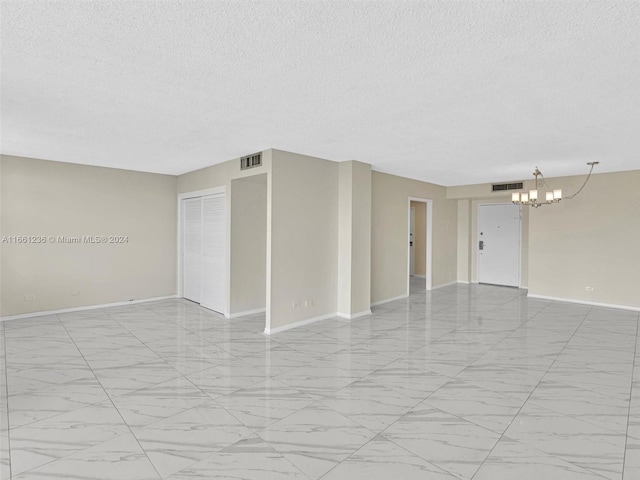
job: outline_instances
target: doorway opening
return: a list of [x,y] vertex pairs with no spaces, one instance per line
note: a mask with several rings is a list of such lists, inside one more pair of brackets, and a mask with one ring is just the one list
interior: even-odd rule
[[409,197],[408,202],[408,239],[407,243],[408,247],[407,278],[407,295],[421,291],[432,289],[432,200],[423,198]]

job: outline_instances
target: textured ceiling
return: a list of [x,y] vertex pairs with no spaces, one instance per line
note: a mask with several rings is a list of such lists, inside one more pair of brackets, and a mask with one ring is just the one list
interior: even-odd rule
[[60,1],[56,2],[19,0],[1,2],[1,153],[145,171],[178,174],[272,147],[340,161],[354,159],[370,163],[378,170],[447,185],[528,178],[536,165],[548,176],[587,173],[586,161],[601,161],[596,172],[640,169],[640,3],[635,1],[369,2]]

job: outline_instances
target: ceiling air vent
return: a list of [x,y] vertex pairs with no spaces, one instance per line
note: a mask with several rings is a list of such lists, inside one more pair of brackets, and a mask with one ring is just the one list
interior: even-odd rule
[[247,156],[240,158],[241,164],[241,170],[243,170],[251,168],[258,167],[262,165],[261,157],[261,153],[258,153]]
[[514,182],[514,183],[492,184],[492,192],[511,190],[519,190],[523,189],[523,182]]

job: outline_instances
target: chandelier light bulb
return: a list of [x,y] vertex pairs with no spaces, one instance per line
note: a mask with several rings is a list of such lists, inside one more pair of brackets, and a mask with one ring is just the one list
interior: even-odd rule
[[538,191],[536,190],[530,190],[529,195],[530,200],[537,200],[538,196]]
[[546,201],[548,202],[552,202],[554,199],[554,195],[552,191],[547,191],[546,194]]

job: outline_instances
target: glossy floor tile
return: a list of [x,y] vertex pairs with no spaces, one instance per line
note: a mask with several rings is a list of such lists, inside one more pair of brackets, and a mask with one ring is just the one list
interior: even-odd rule
[[640,480],[640,360],[639,313],[527,298],[523,290],[488,286],[450,286],[425,293],[423,280],[412,281],[410,298],[376,306],[372,315],[351,321],[335,318],[265,337],[263,314],[230,320],[185,300],[169,300],[11,321],[0,323],[0,480],[65,479],[140,480],[144,479],[351,480],[401,479],[406,480]]

